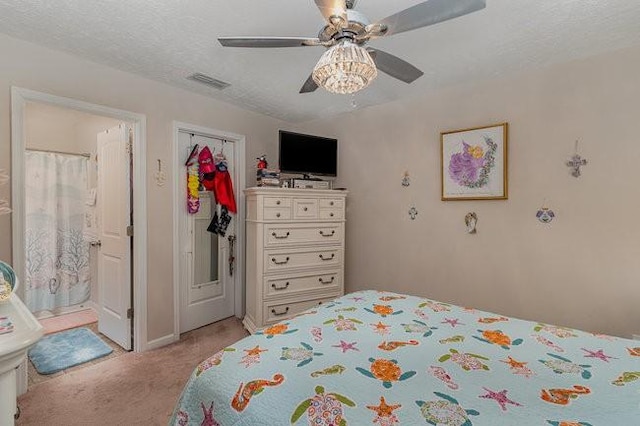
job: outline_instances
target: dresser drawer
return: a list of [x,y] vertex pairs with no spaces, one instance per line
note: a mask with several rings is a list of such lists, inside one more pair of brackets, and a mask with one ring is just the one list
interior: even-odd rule
[[290,269],[324,267],[333,267],[340,266],[342,262],[343,251],[341,247],[331,247],[324,249],[313,248],[305,249],[298,248],[289,250],[266,250],[264,261],[264,273],[270,272],[285,271]]
[[264,239],[266,247],[283,246],[294,244],[307,244],[340,243],[343,237],[342,224],[336,224],[321,225],[313,224],[306,225],[292,224],[284,225],[276,224],[270,224],[265,226],[264,230],[265,232]]
[[327,208],[325,209],[320,209],[320,213],[319,218],[324,220],[339,219],[343,219],[343,209],[341,208]]
[[324,272],[314,272],[292,275],[280,275],[276,277],[266,277],[264,280],[264,287],[263,294],[265,299],[269,299],[278,298],[316,291],[326,294],[339,292],[341,287],[341,274],[340,270],[335,270]]
[[264,197],[263,202],[265,208],[274,207],[290,207],[292,202],[292,199],[287,197]]
[[294,219],[318,219],[318,199],[304,198],[298,199],[293,199],[293,213]]
[[264,208],[264,220],[291,220],[291,208],[280,208],[274,207],[272,208]]
[[263,305],[263,318],[265,324],[271,324],[288,319],[306,310],[333,300],[340,295],[336,293],[335,295],[327,296],[316,299],[286,303],[278,302],[265,302]]
[[320,199],[320,208],[334,208],[341,209],[345,206],[344,205],[343,199],[339,198],[331,199],[327,199],[324,198]]

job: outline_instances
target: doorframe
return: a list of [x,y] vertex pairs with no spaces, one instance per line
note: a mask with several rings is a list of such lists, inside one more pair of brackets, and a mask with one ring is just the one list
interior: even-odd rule
[[25,177],[24,162],[26,146],[25,141],[25,108],[28,101],[42,103],[75,110],[91,114],[109,117],[131,123],[134,130],[133,151],[133,220],[135,227],[133,239],[134,245],[132,256],[133,278],[133,308],[135,313],[133,319],[133,352],[142,352],[149,349],[147,338],[147,219],[146,156],[146,115],[45,93],[23,88],[11,86],[11,141],[12,209],[12,252],[14,268],[21,276],[25,276],[25,262],[24,243],[25,227],[24,206],[25,200],[24,191]]
[[174,295],[174,342],[180,339],[180,276],[179,272],[180,258],[180,249],[177,243],[179,239],[179,220],[180,209],[184,207],[186,200],[180,200],[182,180],[181,171],[184,171],[184,159],[180,157],[179,144],[179,132],[191,133],[205,137],[233,142],[235,147],[234,179],[233,184],[237,197],[236,202],[237,208],[236,221],[236,285],[234,291],[234,313],[237,318],[242,318],[244,314],[245,270],[245,198],[244,193],[246,177],[245,136],[215,129],[177,121],[173,121],[173,128],[174,134],[172,151],[173,163],[173,239],[173,273]]

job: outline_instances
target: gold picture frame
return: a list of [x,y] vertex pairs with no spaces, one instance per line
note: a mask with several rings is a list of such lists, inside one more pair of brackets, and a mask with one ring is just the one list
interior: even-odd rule
[[441,200],[446,201],[479,200],[508,200],[508,122],[499,124],[449,131],[441,133]]

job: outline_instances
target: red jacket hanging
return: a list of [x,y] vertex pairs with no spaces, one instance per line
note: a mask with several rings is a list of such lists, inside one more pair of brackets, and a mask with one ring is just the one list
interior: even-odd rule
[[217,165],[213,181],[213,190],[215,197],[217,203],[227,208],[232,213],[237,213],[237,209],[235,199],[232,181],[229,173],[225,164],[221,162]]

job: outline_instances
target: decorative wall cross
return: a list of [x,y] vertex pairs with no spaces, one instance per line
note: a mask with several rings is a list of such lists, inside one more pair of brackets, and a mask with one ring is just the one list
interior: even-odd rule
[[575,145],[575,152],[569,161],[566,162],[566,165],[572,169],[571,175],[577,178],[582,174],[580,168],[588,164],[587,160],[582,158],[578,153],[578,140],[576,140]]
[[414,205],[409,210],[409,215],[411,219],[411,220],[415,220],[418,214],[418,212]]

